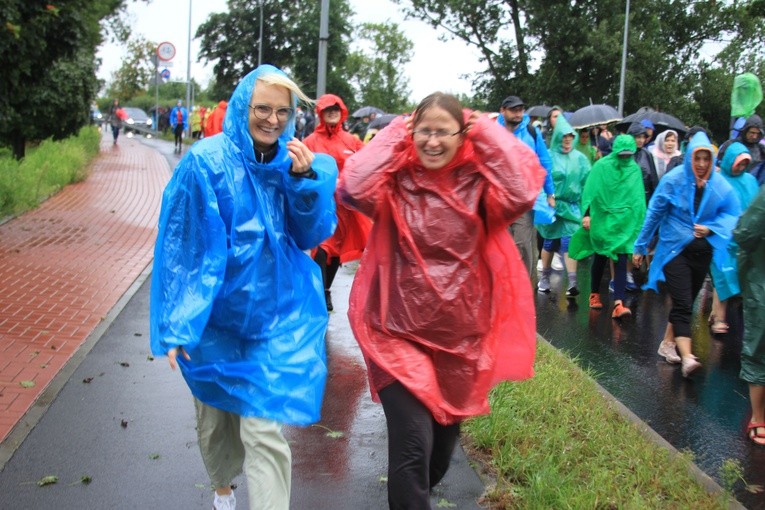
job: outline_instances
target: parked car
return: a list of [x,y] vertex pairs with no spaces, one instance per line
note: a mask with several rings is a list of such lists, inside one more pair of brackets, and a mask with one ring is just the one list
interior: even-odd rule
[[[152,120],[144,110],[134,107],[123,107],[123,109],[127,115],[127,118],[123,120],[123,124],[125,133],[134,132],[145,132],[146,129],[152,129]],[[134,127],[139,128],[144,128],[142,129],[131,129]]]
[[100,126],[105,120],[103,115],[97,106],[93,105],[90,110],[91,119],[91,123]]

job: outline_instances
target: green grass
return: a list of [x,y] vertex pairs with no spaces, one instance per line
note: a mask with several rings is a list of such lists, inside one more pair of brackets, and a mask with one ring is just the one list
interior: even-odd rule
[[46,140],[37,146],[28,148],[26,157],[20,161],[15,160],[7,149],[0,150],[0,219],[25,212],[36,207],[47,198],[60,190],[68,184],[84,180],[88,174],[89,164],[99,152],[100,134],[97,127],[90,126],[82,129],[77,135],[61,141]]
[[463,427],[473,459],[481,459],[497,484],[488,491],[485,500],[493,509],[717,509],[727,508],[726,494],[709,495],[689,472],[690,454],[675,455],[647,439],[634,424],[620,415],[598,390],[593,380],[572,361],[544,342],[539,342],[536,375],[527,381],[503,384],[494,389],[491,396],[492,414],[468,420]]

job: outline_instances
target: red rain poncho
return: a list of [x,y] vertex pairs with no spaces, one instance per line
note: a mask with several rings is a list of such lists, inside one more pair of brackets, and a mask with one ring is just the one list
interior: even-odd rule
[[[348,116],[348,110],[341,98],[332,94],[325,94],[318,99],[316,104],[317,116],[319,123],[315,131],[304,140],[305,145],[313,152],[328,154],[334,158],[341,174],[346,160],[365,146],[359,139],[342,129],[342,125]],[[361,258],[364,249],[371,229],[371,221],[360,213],[349,209],[336,200],[338,224],[334,234],[319,245],[330,257],[339,257],[341,263]],[[341,111],[340,121],[334,126],[327,125],[322,118],[322,110],[335,105],[339,106]]]
[[489,412],[488,391],[501,380],[521,380],[532,376],[536,342],[534,305],[528,275],[508,230],[509,224],[532,207],[546,173],[533,151],[490,119],[481,116],[473,126],[451,163],[440,170],[426,170],[421,166],[403,119],[396,119],[363,150],[348,160],[338,189],[343,200],[375,220],[369,242],[355,278],[350,298],[349,321],[370,369],[370,383],[373,399],[378,400],[377,392],[395,379],[413,393],[442,425],[459,422],[468,417]]

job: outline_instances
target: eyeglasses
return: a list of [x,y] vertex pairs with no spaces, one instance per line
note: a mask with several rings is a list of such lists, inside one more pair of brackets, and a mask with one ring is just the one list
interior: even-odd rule
[[275,111],[276,116],[279,121],[284,121],[288,120],[294,111],[292,108],[286,107],[274,108],[268,105],[262,104],[258,104],[254,105],[247,105],[253,110],[255,115],[258,119],[265,120],[269,119]]
[[413,136],[413,140],[421,142],[424,141],[429,141],[432,136],[438,140],[442,140],[448,137],[457,135],[462,134],[462,131],[453,132],[449,132],[445,130],[438,130],[434,131],[426,130],[416,130],[412,132]]

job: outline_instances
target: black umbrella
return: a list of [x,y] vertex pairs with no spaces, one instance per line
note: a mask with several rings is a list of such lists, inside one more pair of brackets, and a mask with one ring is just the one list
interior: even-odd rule
[[575,111],[568,120],[572,127],[576,129],[586,128],[618,121],[622,120],[622,117],[617,110],[610,106],[605,104],[595,104],[586,106]]
[[616,126],[618,130],[626,132],[630,125],[634,122],[639,123],[646,119],[651,121],[654,126],[654,136],[659,133],[669,129],[677,131],[680,137],[684,136],[687,131],[685,124],[680,120],[672,115],[662,112],[655,111],[645,108],[641,108],[641,110],[622,119]]
[[552,108],[551,106],[543,105],[535,105],[526,110],[525,113],[531,117],[546,117]]
[[373,113],[378,114],[382,114],[386,112],[376,107],[370,106],[364,106],[354,112],[349,116],[356,118],[360,118],[364,117],[369,116]]
[[395,114],[389,114],[385,113],[377,116],[372,120],[368,126],[368,129],[382,129],[388,125],[394,119],[399,116]]

